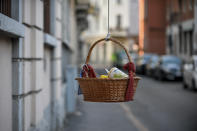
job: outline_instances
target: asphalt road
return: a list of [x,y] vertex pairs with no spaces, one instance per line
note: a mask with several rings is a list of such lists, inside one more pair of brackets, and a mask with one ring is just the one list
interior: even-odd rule
[[74,115],[68,119],[66,127],[64,130],[69,131],[197,131],[197,93],[192,91],[188,89],[186,90],[182,88],[181,82],[177,82],[167,81],[162,82],[146,77],[142,77],[142,79],[140,82],[133,102],[123,103],[109,103],[111,104],[103,103],[93,103],[83,102],[81,98],[79,101],[78,111]]
[[182,86],[181,82],[165,81],[156,81],[153,79],[145,77],[141,80],[141,81],[135,97],[135,101],[131,103],[127,103],[133,113],[136,117],[145,127],[151,131],[197,131],[197,93],[190,90],[189,89],[185,90],[182,87]]

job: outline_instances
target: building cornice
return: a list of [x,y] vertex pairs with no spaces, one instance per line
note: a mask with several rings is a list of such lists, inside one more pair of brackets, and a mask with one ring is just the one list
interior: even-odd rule
[[25,29],[24,25],[13,19],[1,13],[0,14],[0,32],[4,33],[9,36],[18,38],[20,37],[24,37],[25,31]]
[[45,33],[44,36],[44,42],[45,44],[50,46],[55,47],[57,46],[57,39],[53,36],[49,34]]

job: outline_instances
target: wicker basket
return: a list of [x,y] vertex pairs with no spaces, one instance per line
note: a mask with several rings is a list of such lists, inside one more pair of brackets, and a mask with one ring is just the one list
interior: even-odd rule
[[[95,102],[124,102],[125,100],[125,96],[129,78],[115,79],[111,79],[93,78],[76,78],[76,81],[77,79],[84,96],[84,100],[86,101]],[[97,41],[91,46],[91,47],[88,53],[87,59],[86,60],[86,64],[88,64],[91,54],[91,53],[93,49],[96,45],[97,44],[103,41],[105,41],[105,39],[101,39]],[[108,39],[111,41],[119,45],[124,49],[129,60],[129,62],[131,62],[131,58],[126,48],[118,41],[114,39],[110,38]],[[134,75],[134,94],[136,90],[138,82],[140,79],[140,78],[135,76],[135,73]]]

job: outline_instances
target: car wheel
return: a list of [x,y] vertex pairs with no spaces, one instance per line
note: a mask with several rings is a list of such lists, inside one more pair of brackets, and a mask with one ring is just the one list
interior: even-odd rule
[[197,91],[197,89],[196,84],[194,80],[192,80],[192,89],[195,91]]
[[162,73],[160,71],[158,74],[158,80],[163,81],[164,79],[164,77]]
[[156,71],[153,75],[154,79],[157,80],[158,80],[158,73]]
[[160,81],[163,81],[164,79],[162,75],[161,75],[158,77]]
[[184,89],[188,88],[188,87],[184,79],[183,80],[183,87]]

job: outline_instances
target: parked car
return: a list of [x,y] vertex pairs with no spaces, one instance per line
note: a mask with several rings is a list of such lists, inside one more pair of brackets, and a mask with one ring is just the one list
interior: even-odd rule
[[155,74],[154,74],[156,79],[162,80],[166,79],[171,80],[175,80],[177,78],[182,78],[182,73],[181,69],[182,67],[182,63],[181,59],[178,58],[178,57],[170,55],[165,55],[160,58],[156,67]]
[[159,56],[157,55],[153,55],[148,62],[146,66],[146,74],[149,76],[153,77],[155,72],[155,70],[159,60]]
[[145,74],[146,72],[146,66],[152,56],[152,54],[143,54],[145,55],[141,56],[137,59],[136,66],[136,72],[140,74]]
[[115,66],[121,69],[124,65],[125,64],[129,61],[128,60],[126,53],[123,51],[119,52],[116,52],[117,61],[116,62],[114,66]]
[[137,53],[130,53],[130,55],[132,59],[132,60],[136,66],[137,60],[139,56]]
[[197,90],[197,56],[192,56],[192,58],[184,64],[183,69],[183,87],[185,88],[189,87],[195,90]]
[[[115,66],[121,69],[122,69],[125,64],[129,62],[128,58],[125,52],[123,51],[119,52],[117,54],[117,61]],[[132,60],[136,66],[136,61],[138,57],[138,54],[134,53],[130,53],[130,55],[132,59]]]

